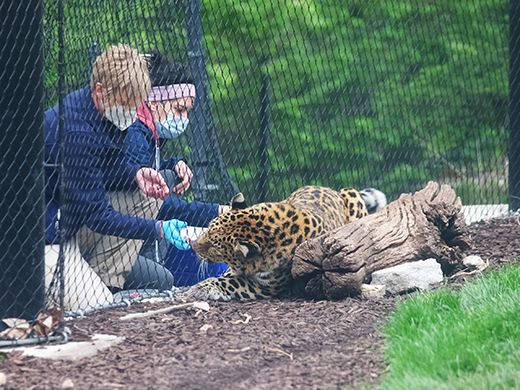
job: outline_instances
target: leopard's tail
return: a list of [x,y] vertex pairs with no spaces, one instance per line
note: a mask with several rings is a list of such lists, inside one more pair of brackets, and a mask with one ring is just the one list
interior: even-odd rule
[[387,200],[385,194],[377,189],[372,188],[369,188],[358,191],[365,202],[368,213],[372,214],[376,212],[382,208],[387,204]]

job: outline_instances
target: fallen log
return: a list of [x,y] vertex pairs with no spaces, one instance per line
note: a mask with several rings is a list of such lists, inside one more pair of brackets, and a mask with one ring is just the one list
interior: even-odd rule
[[461,212],[462,204],[452,188],[447,185],[438,186],[436,182],[429,182],[424,189],[413,194],[405,194],[376,213],[355,221],[303,243],[297,248],[293,259],[292,274],[295,279],[305,285],[305,292],[308,297],[318,299],[338,299],[359,294],[361,290],[361,284],[368,282],[372,273],[377,270],[390,267],[407,262],[431,258],[435,258],[440,264],[444,274],[449,274],[462,259],[464,250],[468,249],[471,244],[468,228]]

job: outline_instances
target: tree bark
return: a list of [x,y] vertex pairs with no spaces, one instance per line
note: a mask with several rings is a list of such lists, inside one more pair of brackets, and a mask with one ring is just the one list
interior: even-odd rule
[[338,299],[359,294],[362,283],[367,282],[374,271],[404,263],[433,257],[439,262],[444,273],[448,274],[462,259],[463,251],[469,248],[471,244],[468,228],[461,212],[462,205],[460,199],[448,185],[442,185],[438,192],[438,184],[430,181],[424,189],[413,194],[405,194],[376,213],[326,233],[314,239],[304,242],[297,248],[293,259],[292,274],[297,281],[304,284],[307,296],[318,299]]

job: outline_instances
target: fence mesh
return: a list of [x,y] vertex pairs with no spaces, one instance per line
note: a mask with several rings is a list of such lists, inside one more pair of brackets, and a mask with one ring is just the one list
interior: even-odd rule
[[[23,1],[19,7],[2,3],[1,7],[21,18],[18,24],[4,18],[0,54],[10,74],[2,74],[2,125],[13,123],[0,142],[3,157],[2,208],[1,318],[18,317],[33,320],[42,307],[60,307],[66,311],[83,310],[131,298],[134,288],[161,291],[189,285],[225,270],[224,265],[204,270],[192,250],[180,250],[165,239],[155,239],[152,225],[123,219],[116,211],[146,217],[148,221],[177,219],[188,221],[191,233],[204,226],[240,190],[249,204],[285,199],[296,188],[310,184],[332,187],[378,188],[392,201],[402,193],[416,191],[432,180],[452,186],[465,205],[485,205],[507,209],[509,184],[509,125],[509,43],[514,47],[518,33],[509,19],[516,8],[505,1],[371,1],[307,0],[295,2],[276,0],[115,0]],[[155,142],[149,126],[117,133],[93,101],[91,80],[94,64],[111,45],[125,44],[142,54],[153,86],[192,84],[196,95],[186,131],[170,140],[160,136],[161,171],[172,189],[179,183],[178,157],[182,157],[194,176],[189,189],[183,194],[170,196],[161,204],[143,206],[131,174],[122,171],[118,153],[124,153],[128,161],[155,169]],[[150,127],[167,128],[157,124],[175,109],[164,98],[155,113],[149,100],[145,105],[152,116]],[[35,115],[24,110],[22,119],[29,125],[10,120],[19,101],[36,102]],[[160,273],[166,268],[166,285],[137,276],[133,285],[125,278],[136,275]],[[92,156],[116,169],[86,169],[96,162],[80,160]],[[175,81],[163,75],[178,67],[189,78]],[[26,86],[20,96],[7,93],[11,84]],[[38,79],[41,96],[28,87],[31,76]],[[127,104],[133,95],[122,93],[113,103]],[[171,64],[153,68],[156,56]],[[22,272],[28,267],[40,271],[45,257],[45,272]],[[149,272],[150,260],[161,267]],[[109,224],[103,217],[117,215]],[[146,85],[146,80],[137,79],[134,84]],[[85,125],[90,134],[81,139]],[[25,193],[17,191],[22,182]],[[115,153],[112,161],[105,153]],[[156,116],[164,109],[164,118]],[[45,223],[45,239],[41,227]]]

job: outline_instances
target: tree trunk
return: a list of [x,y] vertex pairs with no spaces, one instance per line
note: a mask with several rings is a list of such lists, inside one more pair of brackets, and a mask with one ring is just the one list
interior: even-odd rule
[[442,185],[438,193],[438,184],[430,181],[424,189],[413,194],[405,194],[376,213],[363,218],[302,243],[296,250],[293,260],[292,273],[294,278],[305,285],[306,294],[311,298],[322,299],[338,299],[359,294],[362,283],[367,282],[374,271],[407,262],[430,258],[434,258],[440,263],[444,274],[449,273],[462,258],[462,252],[470,247],[468,228],[461,212],[462,205],[460,199],[448,185]]

